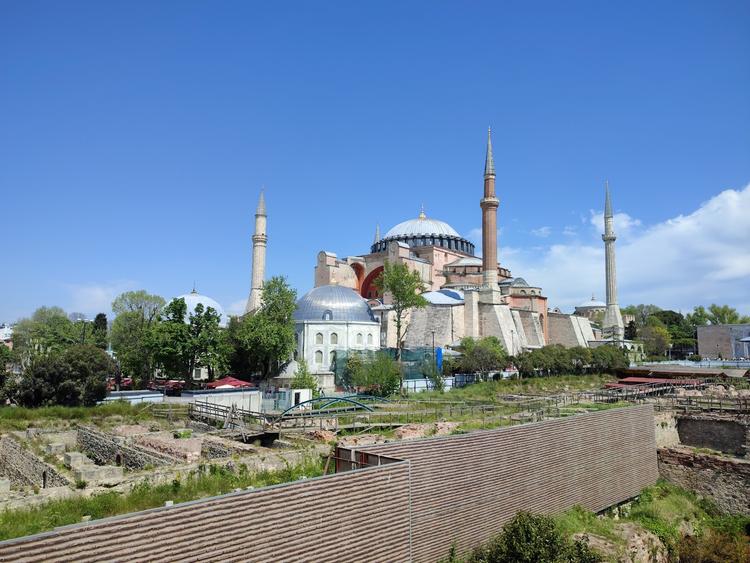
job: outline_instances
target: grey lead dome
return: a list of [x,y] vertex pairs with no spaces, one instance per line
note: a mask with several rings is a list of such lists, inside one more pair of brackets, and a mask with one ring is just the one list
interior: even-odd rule
[[293,316],[296,321],[322,321],[326,320],[337,321],[364,322],[375,322],[374,318],[370,308],[365,300],[353,290],[344,286],[327,285],[312,289],[297,302],[297,308]]

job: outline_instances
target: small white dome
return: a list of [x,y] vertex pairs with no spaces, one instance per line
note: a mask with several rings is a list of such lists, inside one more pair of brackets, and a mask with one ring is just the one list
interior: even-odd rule
[[578,309],[587,309],[602,308],[606,308],[606,303],[597,300],[593,295],[592,298],[582,303],[575,308]]
[[176,299],[183,298],[187,307],[187,315],[184,322],[189,322],[189,315],[194,313],[196,307],[199,303],[203,305],[204,311],[210,307],[216,311],[220,316],[220,327],[226,327],[228,323],[228,319],[219,303],[210,297],[200,294],[194,290],[192,292],[178,296]]

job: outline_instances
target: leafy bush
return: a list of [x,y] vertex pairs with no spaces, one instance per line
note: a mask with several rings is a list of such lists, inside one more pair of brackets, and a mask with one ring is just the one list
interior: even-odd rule
[[381,396],[388,396],[394,393],[399,389],[401,381],[401,375],[399,365],[385,353],[379,352],[371,358],[363,359],[360,364],[356,366],[352,381],[357,387],[364,388],[369,392]]
[[[556,525],[555,521],[551,517],[524,512],[520,512],[504,525],[502,531],[485,544],[473,550],[465,560],[469,563],[597,563],[603,559],[582,541],[571,542]],[[451,555],[455,558],[455,551]]]

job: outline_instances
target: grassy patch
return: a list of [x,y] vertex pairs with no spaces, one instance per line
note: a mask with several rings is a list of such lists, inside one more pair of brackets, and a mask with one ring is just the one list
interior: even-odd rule
[[92,520],[163,506],[168,499],[178,503],[228,493],[238,488],[261,487],[298,480],[302,477],[314,477],[322,474],[323,466],[320,457],[310,457],[299,464],[274,471],[248,472],[246,465],[240,465],[236,472],[217,465],[209,465],[169,484],[154,485],[147,482],[136,485],[129,493],[107,492],[86,498],[78,497],[52,501],[36,508],[0,512],[0,540],[29,535],[80,522],[84,515],[90,515]]
[[482,382],[441,393],[434,391],[428,391],[411,394],[410,397],[421,400],[480,401],[493,403],[501,400],[503,395],[521,394],[540,395],[600,389],[604,384],[617,380],[612,376],[605,374],[588,374],[586,375],[568,375],[507,380]]
[[[689,549],[704,548],[717,538],[722,542],[728,545],[737,543],[741,552],[743,544],[747,545],[747,533],[750,528],[750,517],[723,515],[710,500],[699,499],[694,493],[661,480],[656,484],[643,490],[640,496],[631,503],[629,511],[623,510],[626,515],[621,518],[620,522],[632,522],[653,533],[663,542],[672,558],[676,558],[683,551]],[[609,516],[598,516],[580,507],[575,507],[555,517],[558,527],[568,536],[578,533],[585,533],[602,537],[618,545],[623,545],[623,540],[616,532],[617,521]],[[692,530],[692,537],[686,540],[683,535],[688,529]]]
[[135,406],[125,401],[115,401],[92,407],[75,407],[53,406],[33,408],[0,406],[0,430],[24,430],[29,427],[50,424],[56,422],[79,422],[94,421],[116,416],[134,419],[148,417],[146,407],[142,405]]

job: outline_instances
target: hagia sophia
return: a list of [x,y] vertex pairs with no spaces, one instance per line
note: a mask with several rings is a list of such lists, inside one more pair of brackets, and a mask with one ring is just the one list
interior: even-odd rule
[[[586,302],[572,315],[548,308],[548,300],[542,289],[513,274],[498,262],[497,213],[500,203],[495,192],[495,170],[490,130],[488,132],[485,160],[483,189],[480,205],[482,216],[482,257],[475,256],[474,244],[462,236],[446,222],[428,217],[423,209],[416,218],[399,223],[381,236],[378,229],[369,251],[361,255],[342,258],[327,250],[319,251],[314,275],[315,287],[299,300],[295,315],[297,346],[295,358],[305,358],[311,372],[317,375],[325,388],[333,386],[333,375],[337,352],[353,350],[376,350],[382,347],[396,347],[395,324],[389,295],[380,295],[374,282],[383,270],[385,262],[406,264],[411,270],[418,272],[426,288],[427,307],[410,311],[402,344],[406,348],[455,346],[465,337],[496,336],[510,354],[551,344],[591,347],[614,342],[625,347],[623,322],[617,301],[613,216],[608,185],[605,198],[605,232],[602,237],[605,244],[606,302]],[[251,289],[245,313],[251,313],[259,307],[265,271],[266,233],[266,206],[262,192],[256,213]],[[604,314],[601,329],[592,326],[593,312]]]

